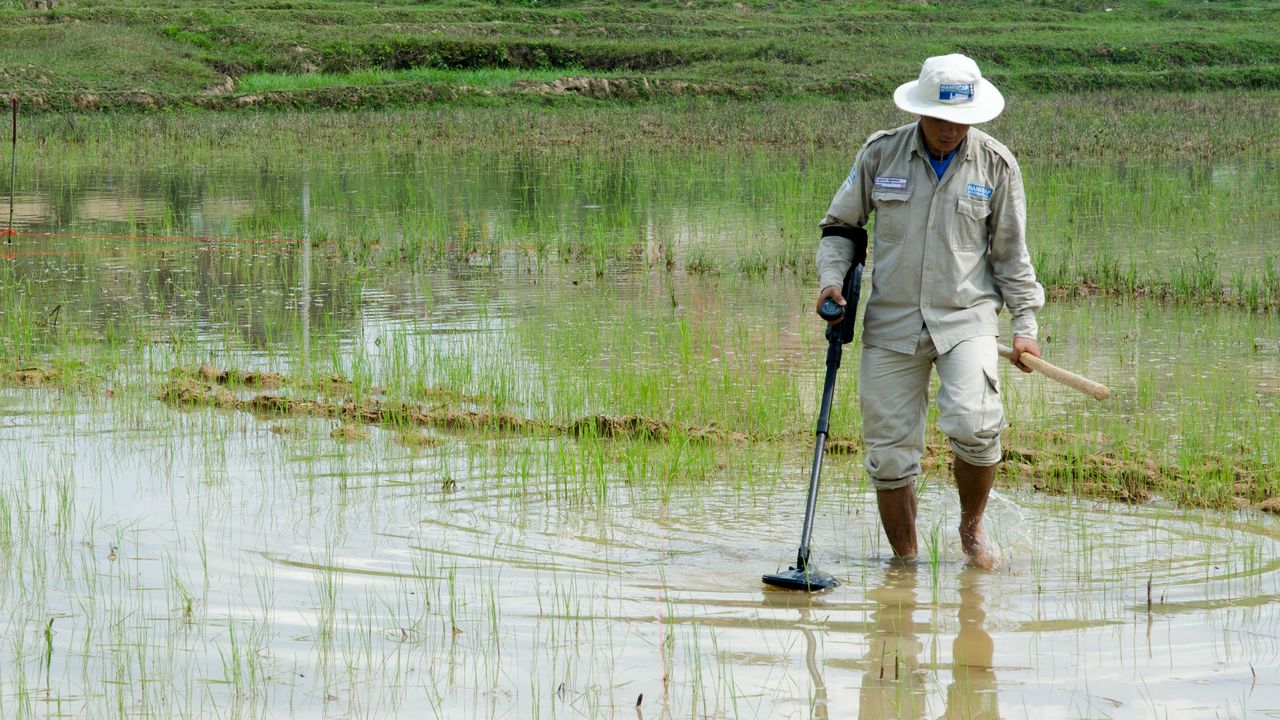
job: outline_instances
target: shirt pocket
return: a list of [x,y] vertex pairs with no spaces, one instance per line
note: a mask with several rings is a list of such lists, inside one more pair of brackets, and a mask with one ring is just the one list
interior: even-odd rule
[[963,196],[957,199],[957,219],[951,239],[952,249],[956,251],[970,252],[984,247],[988,234],[987,219],[991,213],[991,208],[989,203],[985,201]]
[[909,223],[908,210],[909,191],[877,189],[872,191],[872,199],[875,210],[874,237],[876,243],[898,243],[903,239]]

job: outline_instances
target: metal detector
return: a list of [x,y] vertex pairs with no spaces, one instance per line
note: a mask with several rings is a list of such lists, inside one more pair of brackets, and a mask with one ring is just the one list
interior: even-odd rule
[[811,592],[832,589],[840,584],[830,575],[819,571],[810,564],[810,541],[815,512],[825,444],[828,436],[830,414],[837,371],[841,363],[843,345],[852,341],[855,329],[856,314],[867,248],[867,235],[863,228],[841,229],[841,234],[849,239],[855,248],[853,262],[843,281],[842,294],[847,303],[843,308],[830,298],[826,299],[817,312],[826,321],[841,320],[828,326],[826,333],[828,344],[825,380],[816,431],[816,439],[800,545],[795,566],[784,572],[763,575],[762,580],[765,584],[785,589]]

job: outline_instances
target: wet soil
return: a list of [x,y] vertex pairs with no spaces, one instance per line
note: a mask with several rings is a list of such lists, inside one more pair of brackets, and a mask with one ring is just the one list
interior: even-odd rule
[[[241,380],[252,379],[253,383],[239,382],[244,387],[261,387],[262,375],[217,370],[207,366],[196,373],[177,371],[163,384],[158,396],[163,401],[178,406],[201,406],[245,411],[268,417],[316,417],[338,419],[347,422],[402,427],[407,426],[432,427],[458,431],[494,430],[503,432],[559,434],[608,438],[636,438],[665,441],[677,436],[691,439],[742,442],[746,437],[712,426],[689,426],[637,416],[592,415],[563,423],[521,417],[508,412],[462,408],[448,403],[426,406],[372,397],[358,399],[349,395],[333,398],[303,399],[277,394],[261,394],[242,398],[229,388]],[[334,394],[350,384],[338,377],[324,380],[326,391]],[[315,384],[296,384],[275,373],[268,373],[269,379],[276,387],[291,385],[306,388]]]
[[[590,415],[562,423],[480,408],[462,407],[469,396],[447,391],[421,393],[442,400],[433,405],[416,405],[383,398],[381,388],[372,388],[373,397],[355,398],[351,381],[336,374],[299,382],[279,373],[217,368],[207,364],[195,369],[176,368],[162,385],[157,398],[176,407],[209,407],[248,412],[264,418],[326,418],[343,422],[333,437],[344,440],[363,440],[360,425],[425,428],[462,432],[493,431],[504,433],[669,441],[675,437],[731,445],[753,442],[802,442],[808,438],[799,433],[756,439],[711,425],[693,426],[634,415]],[[1205,473],[1142,457],[1137,451],[1064,432],[1011,430],[1004,432],[1005,456],[998,475],[1003,485],[1030,486],[1043,492],[1101,498],[1128,503],[1144,503],[1158,497],[1180,505],[1220,509],[1256,509],[1280,515],[1280,498],[1270,494],[1261,481],[1268,470],[1246,452],[1209,454],[1207,461],[1223,482],[1219,488],[1187,493],[1188,483]],[[26,367],[0,373],[0,385],[27,388],[63,387],[70,376],[56,368]],[[922,463],[925,473],[940,476],[947,474],[951,455],[944,438],[932,430]],[[827,441],[826,452],[832,455],[860,455],[863,449],[859,439],[837,438]],[[404,431],[397,441],[407,446],[430,446],[438,441],[429,435]],[[238,389],[285,389],[313,392],[314,398],[290,397],[281,393],[238,394]],[[289,432],[279,425],[272,432]]]
[[63,375],[61,371],[55,369],[34,367],[16,369],[5,373],[2,375],[3,384],[20,387],[48,387],[60,384]]

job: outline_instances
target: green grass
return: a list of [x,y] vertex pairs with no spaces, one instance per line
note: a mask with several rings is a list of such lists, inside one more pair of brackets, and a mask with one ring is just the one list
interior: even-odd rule
[[[666,569],[704,561],[720,527],[753,539],[777,529],[757,519],[801,498],[824,346],[812,313],[814,224],[864,136],[903,120],[886,95],[954,30],[1010,96],[1008,112],[988,128],[1023,160],[1035,262],[1056,296],[1040,317],[1049,359],[1112,384],[1113,400],[1101,405],[1012,372],[1004,384],[1012,427],[1001,482],[1140,503],[1154,494],[1181,505],[1280,507],[1277,349],[1280,265],[1269,230],[1277,225],[1276,3],[1139,3],[939,3],[440,3],[60,2],[50,10],[0,0],[0,86],[34,108],[232,107],[238,94],[278,94],[277,108],[364,107],[364,112],[23,114],[20,125],[18,207],[42,209],[41,229],[125,238],[19,238],[0,264],[0,396],[15,451],[0,489],[0,599],[14,611],[0,624],[1,690],[17,718],[41,714],[157,717],[327,711],[379,715],[474,707],[479,687],[491,711],[613,716],[643,690],[645,712],[724,716],[770,711],[772,700],[737,685],[734,663],[773,670],[797,645],[744,646],[721,594],[711,623],[685,577],[667,586]],[[1127,617],[1155,563],[1185,566],[1184,596],[1213,598],[1198,570],[1216,566],[1265,601],[1266,551],[1230,515],[1216,532],[1185,533],[1213,549],[1191,562],[1130,522],[1099,531],[1094,506],[1078,522],[1038,536],[1050,550],[1032,572],[1065,582],[1035,597],[1080,597],[1075,581],[1112,582],[1079,607]],[[819,533],[839,558],[873,557],[880,537],[861,485],[853,352],[840,378],[822,521],[853,533]],[[173,408],[155,397],[171,370],[202,365],[288,373],[282,395],[323,398],[322,417],[274,418],[220,408]],[[336,442],[332,403],[370,401],[528,417],[536,432],[432,428],[424,446],[405,449],[390,439],[418,427],[395,413],[362,441]],[[524,86],[569,75],[603,77],[633,105],[547,96]],[[648,418],[674,430],[659,437],[610,433],[579,418]],[[866,625],[829,623],[815,614],[814,631],[856,648]],[[946,445],[931,431],[928,473],[945,478]],[[949,573],[929,576],[935,612],[949,603]],[[875,563],[839,563],[856,594]],[[778,621],[751,596],[740,627]],[[934,570],[947,567],[942,534],[929,537]],[[249,397],[263,391],[240,375],[225,390]],[[1133,560],[1133,578],[1115,578],[1106,563]],[[623,668],[638,657],[653,675],[638,681]],[[431,107],[386,112],[367,107],[419,102]],[[760,547],[742,551],[753,584]],[[205,94],[230,75],[232,91]]]
[[[184,43],[158,36],[147,29],[108,22],[60,22],[14,26],[0,19],[0,83],[6,91],[28,99],[29,107],[51,102],[53,96],[109,95],[140,92],[194,96],[220,79],[219,73],[206,63],[191,58]],[[81,107],[92,108],[92,104],[81,102]]]
[[[646,264],[690,272],[710,280],[721,275],[766,278],[775,273],[810,276],[815,220],[866,132],[907,119],[881,102],[726,103],[701,101],[633,107],[517,109],[507,107],[339,113],[37,116],[20,125],[18,206],[39,207],[77,233],[137,237],[215,237],[246,256],[232,261],[221,251],[205,259],[248,285],[272,262],[250,251],[291,244],[303,235],[300,196],[309,163],[350,167],[367,179],[351,186],[324,170],[312,172],[312,211],[305,232],[322,251],[369,268],[436,267],[443,261],[499,263],[504,253],[524,252],[536,267],[583,261],[598,278]],[[1028,196],[1029,244],[1042,281],[1056,294],[1149,297],[1270,312],[1280,309],[1280,260],[1266,232],[1280,220],[1271,198],[1280,190],[1268,159],[1280,138],[1271,92],[1190,96],[1094,97],[1066,104],[1037,99],[1020,102],[988,129],[1011,145],[1022,161]],[[154,294],[173,306],[188,306],[199,298],[190,270],[167,259]],[[696,204],[707,241],[682,241],[678,222],[661,220],[670,208]],[[78,198],[111,178],[112,192],[132,199],[96,211]],[[112,240],[85,240],[62,248],[93,267],[92,254]],[[137,263],[148,263],[152,245],[190,243],[141,239],[125,243]],[[227,317],[253,316],[250,298],[243,298]],[[190,172],[191,167],[240,167],[236,172]],[[139,167],[137,172],[114,176],[120,166]],[[1229,118],[1217,111],[1225,102],[1234,108]],[[272,172],[249,171],[263,162]]]
[[[913,4],[893,1],[733,3],[659,1],[646,4],[570,2],[531,4],[474,1],[365,3],[318,0],[283,7],[234,2],[211,5],[180,0],[161,6],[130,0],[63,0],[47,10],[26,2],[0,4],[0,60],[6,87],[38,106],[58,109],[86,104],[75,96],[94,93],[100,108],[190,104],[235,108],[234,96],[254,91],[260,75],[342,75],[350,80],[341,86],[384,89],[353,98],[331,92],[335,85],[280,81],[279,90],[297,96],[275,102],[289,106],[387,105],[458,99],[457,95],[388,90],[385,75],[352,75],[362,71],[503,70],[531,80],[540,72],[614,73],[621,82],[599,95],[630,100],[688,92],[760,97],[822,96],[857,99],[884,98],[897,84],[914,77],[924,56],[959,50],[977,58],[997,85],[1016,94],[1069,95],[1086,91],[1198,92],[1228,89],[1280,88],[1280,43],[1269,30],[1280,23],[1280,4],[1266,0],[1232,3],[1117,1],[1106,12],[1100,3],[994,3],[975,0]],[[226,77],[245,84],[215,93]],[[449,77],[428,78],[427,83],[453,84]],[[462,101],[491,102],[467,94]],[[522,102],[525,92],[503,100]]]
[[[267,151],[274,166],[296,166],[317,149],[346,158],[386,157],[403,153],[405,138],[462,149],[493,148],[512,153],[535,154],[564,147],[588,150],[600,158],[614,158],[632,148],[673,151],[713,148],[783,151],[848,163],[869,133],[911,121],[885,96],[873,100],[843,101],[823,99],[729,101],[710,98],[673,98],[637,106],[599,105],[569,101],[549,107],[512,106],[499,103],[482,107],[433,106],[414,109],[256,113],[181,112],[173,113],[27,114],[25,105],[19,117],[19,181],[30,166],[57,167],[80,174],[103,173],[103,163],[139,163],[158,172],[216,158],[221,162],[250,163]],[[1130,157],[1139,163],[1160,160],[1219,162],[1255,156],[1272,157],[1280,143],[1280,125],[1273,121],[1278,92],[1228,92],[1210,93],[1093,93],[1069,97],[1012,96],[1003,115],[983,128],[1012,148],[1023,164],[1045,159],[1067,168]],[[168,178],[176,194],[183,195],[183,174]],[[8,173],[0,174],[0,187],[7,187]]]
[[532,83],[550,83],[565,77],[609,77],[615,73],[592,72],[571,68],[560,70],[520,70],[505,68],[486,68],[470,70],[445,70],[433,68],[417,68],[402,70],[379,69],[354,70],[347,73],[314,73],[310,74],[264,73],[249,74],[239,79],[236,86],[239,91],[249,93],[301,91],[337,87],[366,87],[404,83],[424,83],[462,85],[488,89],[509,87],[519,82]]
[[[796,339],[780,332],[808,313],[815,222],[866,134],[907,119],[884,98],[854,102],[816,98],[737,102],[691,97],[638,106],[569,104],[548,109],[506,106],[347,112],[259,113],[46,114],[22,119],[19,150],[19,207],[43,207],[45,230],[117,238],[22,238],[0,273],[0,346],[15,368],[33,363],[62,371],[55,388],[114,387],[136,407],[155,402],[155,383],[129,370],[140,365],[153,374],[212,361],[224,367],[341,374],[353,380],[356,400],[384,387],[395,399],[418,402],[439,390],[475,400],[482,408],[559,424],[598,414],[637,416],[689,427],[714,426],[767,442],[807,431],[808,358],[793,354]],[[1165,313],[1227,308],[1212,321],[1215,343],[1267,344],[1280,299],[1280,262],[1267,233],[1276,223],[1274,91],[1018,96],[989,130],[1015,148],[1027,179],[1031,249],[1041,276],[1055,296],[1156,303]],[[1118,439],[1111,456],[1089,443],[1027,442],[1052,451],[1054,487],[1079,488],[1108,473],[1107,463],[1157,457],[1188,502],[1222,503],[1232,492],[1206,466],[1245,467],[1227,436],[1268,448],[1274,423],[1228,419],[1205,428],[1145,419],[1195,417],[1223,388],[1196,388],[1189,405],[1170,405],[1165,381],[1139,365],[1130,371],[1132,416],[1080,430]],[[444,347],[412,333],[387,331],[361,345],[371,293],[422,295],[411,316],[429,318],[455,293],[497,313],[506,334],[531,349],[518,365],[478,334]],[[598,441],[572,456],[581,487],[598,488],[621,461],[638,477],[705,476],[712,461],[702,447],[645,460]],[[299,242],[311,239],[310,318],[298,317]],[[1085,331],[1101,322],[1086,314],[1050,334]],[[1162,441],[1172,435],[1190,438],[1169,455]],[[1270,495],[1265,473],[1254,489]],[[304,224],[302,190],[311,198]]]

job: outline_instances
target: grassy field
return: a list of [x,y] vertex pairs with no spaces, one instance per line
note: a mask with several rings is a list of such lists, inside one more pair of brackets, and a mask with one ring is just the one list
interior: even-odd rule
[[[961,49],[979,58],[1011,97],[1008,111],[986,128],[1016,150],[1028,179],[1036,265],[1055,300],[1096,296],[1230,313],[1243,324],[1220,340],[1270,347],[1269,323],[1280,306],[1280,259],[1264,238],[1274,224],[1275,102],[1275,42],[1264,36],[1280,3],[1149,3],[1111,6],[955,3],[826,5],[524,6],[465,3],[384,5],[339,4],[146,6],[108,0],[35,9],[17,3],[0,8],[2,78],[31,107],[54,110],[22,118],[16,188],[59,188],[24,201],[68,222],[99,187],[128,188],[128,213],[69,227],[90,235],[53,251],[101,276],[92,293],[56,286],[43,304],[29,301],[43,245],[0,279],[7,301],[0,335],[17,371],[31,365],[114,367],[112,357],[84,361],[83,344],[148,346],[158,338],[114,322],[70,339],[75,353],[40,346],[40,328],[134,303],[134,290],[98,261],[98,235],[127,238],[125,257],[146,271],[165,312],[246,322],[258,338],[291,333],[295,318],[254,311],[260,297],[237,295],[209,311],[210,294],[150,246],[153,239],[211,236],[245,247],[235,261],[194,263],[235,287],[258,286],[273,265],[249,250],[304,236],[351,269],[324,304],[358,316],[361,290],[374,273],[407,273],[410,283],[449,267],[482,274],[517,255],[535,277],[564,262],[576,286],[656,270],[694,288],[745,280],[808,288],[814,219],[867,132],[904,121],[886,95],[926,54]],[[784,434],[805,431],[808,416],[779,401],[729,422],[697,404],[682,412],[645,403],[672,395],[665,380],[601,408],[583,402],[570,414],[530,419],[561,431],[603,410],[690,427],[714,425],[757,440],[778,417],[793,418]],[[1195,473],[1159,469],[1192,504],[1230,505],[1236,494],[1199,480],[1211,466],[1249,475],[1247,454],[1224,459],[1188,444]],[[729,248],[685,238],[672,208],[715,212],[694,217],[709,237],[737,236]],[[508,412],[509,376],[479,387],[436,382],[451,391],[498,399],[493,411]],[[1085,450],[1058,452],[1056,439],[1033,438],[1028,443],[1067,459],[1045,476],[1079,476]],[[314,214],[306,230],[296,191],[310,164],[316,171]],[[1239,431],[1253,447],[1266,447],[1267,422]],[[1253,504],[1278,494],[1270,481],[1256,484],[1245,499]],[[965,31],[964,43],[940,44],[932,39],[951,27]],[[185,112],[82,112],[173,105]],[[163,358],[158,366],[199,366],[207,357]],[[467,101],[413,108],[368,108],[443,99]],[[1154,397],[1154,379],[1139,377],[1135,397]],[[1162,455],[1144,435],[1133,458]],[[318,180],[340,166],[359,182]],[[239,107],[287,107],[290,112],[216,112]],[[1204,442],[1215,454],[1231,443],[1211,434]],[[220,176],[225,167],[258,168],[251,175]],[[352,366],[331,370],[359,378]]]
[[[1279,197],[1280,2],[896,2],[467,2],[0,0],[0,100],[21,99],[14,182],[0,146],[0,223],[15,208],[17,233],[0,252],[0,590],[0,717],[333,716],[825,717],[828,709],[883,699],[901,715],[1040,715],[1267,714],[1277,687],[1275,525],[1280,514],[1280,305]],[[1029,249],[1051,297],[1039,319],[1046,358],[1111,386],[1104,404],[1002,365],[1000,385],[1010,423],[988,528],[1011,562],[987,581],[962,568],[946,441],[930,420],[921,486],[923,562],[894,580],[862,463],[855,344],[847,349],[832,416],[815,555],[844,588],[799,606],[759,590],[759,574],[791,561],[811,454],[824,339],[812,311],[816,222],[868,133],[907,121],[888,96],[931,53],[971,53],[1011,100],[989,130],[1018,154],[1027,184]]]
[[[581,438],[584,428],[625,442],[576,446],[599,453],[590,487],[600,487],[622,453],[631,472],[701,480],[745,448],[802,448],[811,430],[818,329],[811,319],[815,223],[857,144],[852,133],[880,121],[884,103],[855,103],[843,141],[816,121],[838,117],[834,101],[794,104],[813,113],[789,125],[824,133],[819,147],[751,145],[750,129],[787,117],[783,103],[700,104],[663,121],[659,107],[564,110],[427,109],[366,112],[43,115],[28,130],[44,140],[19,165],[20,208],[38,208],[43,219],[18,236],[0,271],[0,386],[50,386],[70,399],[111,393],[112,402],[150,408],[160,395],[173,405],[335,420],[407,434],[475,426],[489,433]],[[1206,155],[1161,157],[1148,137],[1116,132],[1106,153],[1085,152],[1066,163],[1053,143],[1025,143],[1031,250],[1052,299],[1041,319],[1047,352],[1054,361],[1113,385],[1116,399],[1098,406],[1054,393],[1035,377],[1007,405],[1022,414],[1010,441],[1009,479],[1050,490],[1138,500],[1155,495],[1191,505],[1280,507],[1275,374],[1280,259],[1266,230],[1276,225],[1274,156],[1211,150],[1225,127],[1206,110],[1179,126]],[[687,144],[739,124],[713,152],[690,153]],[[346,377],[347,395],[318,397],[320,383]],[[224,386],[281,395],[282,401],[225,395]],[[256,370],[280,374],[282,389],[243,379]],[[856,419],[855,393],[843,392],[838,416]],[[934,469],[946,459],[941,438],[932,438]],[[1237,96],[1258,103],[1257,126],[1266,123],[1261,95]],[[206,364],[230,372],[222,376],[189,372]],[[858,443],[844,443],[846,457],[860,456]],[[600,416],[620,418],[621,427],[597,424]],[[1031,129],[1031,117],[1003,127]]]
[[1280,88],[1280,42],[1271,31],[1280,21],[1280,3],[1161,0],[1102,2],[948,2],[873,0],[854,2],[660,2],[638,3],[545,2],[387,2],[199,3],[183,0],[160,4],[123,0],[0,1],[0,95],[17,95],[30,107],[86,109],[171,106],[242,107],[247,105],[361,107],[440,102],[541,101],[560,96],[635,100],[692,94],[762,97],[822,96],[849,99],[880,97],[916,72],[922,57],[959,50],[977,58],[994,82],[1014,92],[1068,94],[1090,90],[1184,92]]

